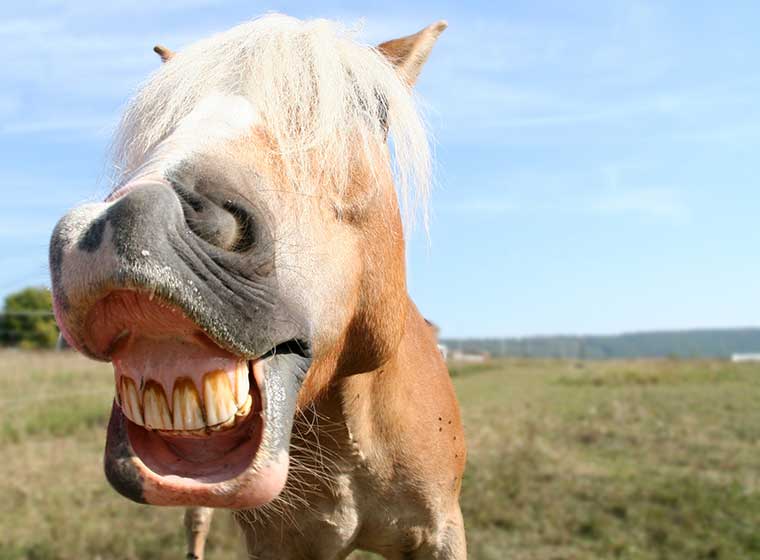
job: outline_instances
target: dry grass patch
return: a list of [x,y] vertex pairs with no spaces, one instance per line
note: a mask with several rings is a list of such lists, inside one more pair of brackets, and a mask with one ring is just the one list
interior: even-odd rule
[[[760,558],[760,454],[760,366],[712,361],[653,361],[577,362],[550,360],[512,360],[457,367],[453,376],[463,409],[469,454],[462,499],[471,559],[561,559]],[[101,471],[106,419],[114,391],[110,366],[91,362],[71,354],[31,354],[3,351],[0,355],[0,445],[4,476],[0,478],[0,559],[175,559],[183,555],[182,510],[153,508],[129,503],[109,488]],[[244,558],[243,547],[231,516],[223,511],[215,517],[208,549],[208,559]],[[357,553],[353,559],[378,557]]]

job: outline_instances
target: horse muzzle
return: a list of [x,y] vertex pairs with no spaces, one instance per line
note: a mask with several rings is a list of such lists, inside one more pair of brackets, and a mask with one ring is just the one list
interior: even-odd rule
[[109,201],[77,207],[58,222],[51,239],[50,258],[55,314],[63,334],[72,346],[93,358],[114,362],[116,395],[108,430],[105,466],[107,478],[119,492],[136,501],[160,505],[195,505],[237,508],[255,507],[272,499],[282,489],[287,475],[289,438],[298,392],[310,365],[309,334],[296,309],[277,282],[272,240],[262,212],[233,192],[205,189],[201,185],[157,180],[122,189]]

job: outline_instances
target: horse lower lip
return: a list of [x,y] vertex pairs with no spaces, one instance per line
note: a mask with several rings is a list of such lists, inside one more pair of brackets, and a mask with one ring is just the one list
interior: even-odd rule
[[245,509],[259,506],[273,499],[281,490],[287,477],[288,461],[287,453],[266,448],[263,460],[259,458],[264,438],[265,416],[251,413],[246,422],[232,431],[213,434],[197,443],[188,438],[178,438],[148,430],[129,422],[114,402],[108,429],[104,464],[106,477],[114,489],[126,497],[137,502],[163,506],[199,506]]
[[139,460],[155,475],[161,477],[172,475],[194,480],[207,481],[215,479],[224,480],[248,468],[256,455],[261,437],[263,426],[263,418],[261,414],[252,412],[236,421],[234,426],[216,431],[211,429],[204,429],[198,434],[146,429],[125,419],[127,429],[125,435]]
[[156,505],[220,507],[238,509],[256,507],[270,501],[282,490],[287,478],[289,459],[288,447],[291,424],[296,408],[298,382],[308,369],[310,361],[293,353],[282,352],[269,358],[261,358],[251,363],[251,393],[253,400],[251,411],[231,428],[218,430],[208,429],[201,434],[147,429],[128,420],[118,403],[114,402],[106,443],[105,468],[107,479],[119,493],[137,502]]

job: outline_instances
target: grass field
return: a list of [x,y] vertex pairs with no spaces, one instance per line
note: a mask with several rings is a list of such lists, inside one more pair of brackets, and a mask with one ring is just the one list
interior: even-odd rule
[[[513,360],[452,368],[464,416],[470,454],[462,498],[471,559],[574,559],[597,558],[656,559],[760,559],[760,365],[701,361],[570,362]],[[36,354],[0,351],[0,559],[175,559],[183,557],[182,510],[137,506],[115,495],[102,476],[101,457],[112,386],[110,366],[87,361],[72,354]],[[215,518],[207,550],[209,559],[244,558],[240,537],[229,514],[220,511]]]

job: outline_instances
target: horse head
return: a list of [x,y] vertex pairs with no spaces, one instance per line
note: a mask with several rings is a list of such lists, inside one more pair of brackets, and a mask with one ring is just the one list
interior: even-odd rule
[[114,189],[104,202],[84,204],[65,215],[55,228],[49,250],[56,318],[67,341],[88,357],[113,362],[116,392],[107,434],[105,469],[112,486],[130,499],[149,504],[247,508],[270,502],[282,489],[288,473],[291,427],[296,411],[318,398],[336,379],[380,368],[397,349],[410,305],[406,287],[402,210],[425,198],[430,164],[425,130],[410,89],[445,23],[434,24],[417,34],[371,47],[359,44],[333,24],[320,20],[305,22],[273,14],[242,25],[176,52],[158,48],[164,62],[129,104],[119,126],[114,149]]

